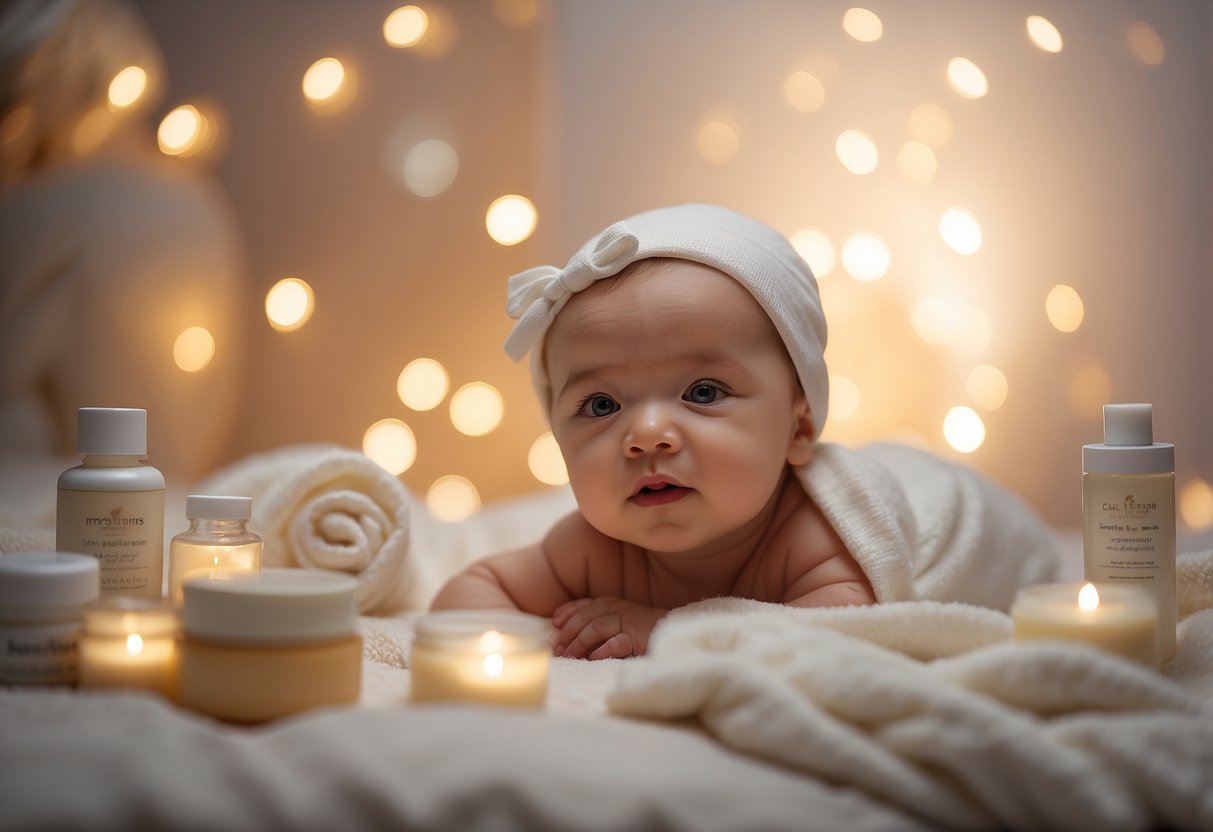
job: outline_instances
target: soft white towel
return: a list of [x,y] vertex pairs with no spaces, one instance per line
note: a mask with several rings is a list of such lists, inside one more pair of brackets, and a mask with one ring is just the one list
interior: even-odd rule
[[401,482],[362,453],[330,445],[295,445],[245,458],[211,476],[194,493],[252,496],[253,502],[250,528],[264,538],[264,566],[313,567],[355,574],[359,582],[358,599],[360,612],[382,614],[423,607],[437,579],[429,574],[435,566],[427,558],[409,557],[412,500]]
[[[1213,593],[1206,588],[1190,595],[1206,606],[1181,622],[1178,659],[1164,674],[1075,642],[1010,642],[1011,625],[1005,614],[975,606],[917,601],[856,608],[800,609],[723,598],[673,611],[655,630],[647,657],[627,662],[608,704],[615,714],[662,719],[695,718],[724,744],[868,793],[938,826],[963,829],[1062,829],[1213,828],[1213,608]],[[1180,586],[1213,568],[1213,550],[1180,557]]]

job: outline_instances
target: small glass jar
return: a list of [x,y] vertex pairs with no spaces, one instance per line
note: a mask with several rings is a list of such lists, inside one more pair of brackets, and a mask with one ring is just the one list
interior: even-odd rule
[[411,674],[410,698],[415,702],[438,701],[460,701],[499,705],[542,707],[546,701],[550,660],[549,625],[546,620],[532,615],[502,611],[475,611],[447,610],[428,614],[417,622],[409,663]]
[[167,602],[131,597],[118,596],[102,600],[86,608],[84,615],[84,629],[80,642],[78,678],[80,688],[120,688],[149,690],[173,699],[177,657],[177,619],[175,609]]
[[247,524],[251,516],[252,499],[244,496],[189,495],[186,501],[186,514],[190,524],[188,530],[173,537],[170,543],[169,562],[169,596],[175,605],[180,606],[183,598],[182,585],[185,578],[195,575],[212,576],[229,572],[246,573],[260,571],[264,543],[258,535],[248,530]]
[[73,685],[77,679],[78,645],[85,606],[99,598],[100,572],[98,560],[90,555],[58,552],[23,552],[0,556],[0,684],[19,685]]
[[316,569],[270,568],[257,573],[190,577],[183,583],[182,637],[178,683],[178,703],[218,719],[238,723],[258,723],[319,707],[356,703],[360,695],[362,644],[357,634],[356,579],[348,575]]

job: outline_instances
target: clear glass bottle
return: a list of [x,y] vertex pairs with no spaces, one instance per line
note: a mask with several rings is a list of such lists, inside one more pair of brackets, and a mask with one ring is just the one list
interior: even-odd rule
[[183,598],[183,581],[190,576],[218,576],[227,573],[254,573],[260,571],[263,548],[263,540],[246,526],[251,516],[252,499],[244,496],[189,495],[186,501],[186,514],[190,524],[188,530],[177,535],[170,541],[169,564],[169,596],[175,605],[181,606]]

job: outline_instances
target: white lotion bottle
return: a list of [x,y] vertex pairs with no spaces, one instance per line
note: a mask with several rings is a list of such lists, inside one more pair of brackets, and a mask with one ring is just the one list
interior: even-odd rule
[[164,477],[160,471],[145,463],[146,449],[147,413],[144,409],[87,407],[78,409],[76,451],[83,455],[82,464],[64,471],[58,481],[56,524],[56,550],[94,555],[100,567],[100,597],[123,595],[156,599],[162,596],[164,561]]
[[1149,590],[1158,607],[1159,658],[1164,664],[1173,660],[1176,653],[1176,581],[1174,445],[1153,442],[1151,403],[1126,403],[1104,405],[1104,443],[1083,445],[1083,489],[1084,565],[1086,581],[1139,585]]

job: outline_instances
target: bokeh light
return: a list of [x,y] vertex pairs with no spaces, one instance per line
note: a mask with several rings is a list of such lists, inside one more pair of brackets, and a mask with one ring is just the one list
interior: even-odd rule
[[978,407],[987,410],[996,410],[1004,404],[1008,394],[1008,382],[1002,371],[992,365],[979,365],[970,372],[966,380],[966,388],[970,396]]
[[103,106],[98,106],[87,112],[77,123],[72,132],[72,149],[78,155],[83,156],[92,152],[102,145],[113,133],[118,121],[117,117],[111,109]]
[[725,164],[733,160],[739,152],[741,143],[741,128],[736,118],[729,113],[722,111],[716,111],[703,118],[696,129],[695,140],[698,151],[705,160],[714,164]]
[[459,166],[458,154],[450,144],[440,139],[434,138],[421,141],[408,150],[404,159],[401,172],[404,183],[411,192],[420,197],[432,197],[443,193],[453,182],[457,174]]
[[911,313],[911,324],[917,335],[926,343],[937,345],[950,344],[956,340],[958,327],[957,311],[953,304],[944,299],[936,297],[929,297],[919,300],[913,307]]
[[1132,24],[1126,29],[1126,42],[1131,55],[1142,64],[1148,66],[1159,66],[1165,61],[1165,47],[1161,38],[1155,30],[1146,23],[1138,21]]
[[954,137],[955,129],[952,117],[943,107],[933,104],[925,104],[915,107],[910,113],[908,126],[911,134],[914,138],[932,148],[937,149],[945,147],[951,143]]
[[528,452],[528,467],[532,475],[539,481],[545,484],[554,486],[566,484],[569,480],[567,469],[562,454],[553,434],[549,431],[544,433],[533,442]]
[[819,280],[829,274],[834,268],[836,257],[833,244],[822,229],[813,227],[798,230],[790,236],[789,241],[801,257],[807,262],[815,277]]
[[483,382],[472,382],[461,387],[452,395],[450,405],[450,419],[455,428],[460,432],[469,436],[482,436],[490,433],[498,427],[504,414],[504,403],[502,395],[495,387]]
[[882,21],[875,13],[865,8],[854,7],[847,10],[843,19],[843,27],[847,34],[856,40],[865,43],[875,42],[881,38],[883,31]]
[[967,58],[955,57],[949,63],[947,69],[947,79],[952,88],[960,95],[966,98],[974,99],[984,97],[988,92],[988,82],[984,73],[977,65]]
[[832,374],[829,378],[829,409],[828,420],[844,421],[855,415],[861,402],[860,388],[850,377]]
[[946,244],[956,252],[967,255],[973,254],[981,248],[983,238],[982,231],[979,223],[965,208],[954,207],[945,211],[941,216],[939,223],[939,233]]
[[524,196],[510,194],[498,198],[491,203],[486,213],[485,224],[490,237],[499,244],[506,246],[515,245],[528,239],[535,230],[538,220],[537,212],[532,202]]
[[439,361],[429,358],[419,358],[410,362],[399,374],[396,387],[398,397],[405,406],[417,411],[426,411],[434,409],[444,400],[449,389],[449,376],[445,368]]
[[1074,332],[1081,326],[1084,318],[1084,306],[1081,298],[1076,290],[1066,284],[1060,284],[1053,287],[1047,295],[1045,303],[1046,314],[1051,324],[1058,330],[1065,333]]
[[1189,481],[1181,488],[1179,496],[1179,511],[1184,523],[1192,530],[1203,530],[1213,528],[1213,487],[1206,481],[1198,477]]
[[426,495],[426,505],[431,514],[440,521],[449,522],[456,522],[469,518],[479,510],[481,503],[479,493],[471,481],[459,475],[446,475],[436,480],[429,488]]
[[167,155],[183,157],[195,157],[204,154],[214,146],[218,137],[218,121],[202,107],[191,104],[183,104],[170,111],[160,122],[157,132],[157,140],[160,150]]
[[916,185],[927,185],[933,180],[937,170],[937,160],[935,154],[927,144],[917,141],[911,141],[904,144],[897,154],[896,160],[898,168],[907,181]]
[[800,112],[809,113],[817,111],[825,104],[826,92],[821,80],[806,70],[796,70],[788,75],[783,84],[782,89],[785,100],[791,108]]
[[374,423],[365,431],[362,442],[363,453],[391,474],[398,476],[410,468],[415,461],[417,452],[417,445],[414,433],[407,424],[397,418],[385,418]]
[[191,326],[182,331],[175,340],[173,347],[173,355],[176,365],[182,370],[190,373],[200,371],[208,365],[214,356],[216,344],[212,335],[206,328],[199,326]]
[[944,438],[951,447],[962,453],[972,453],[984,443],[986,432],[984,423],[979,415],[972,408],[965,406],[957,406],[950,409],[943,420],[943,430]]
[[415,5],[410,5],[397,8],[385,18],[383,26],[383,33],[386,43],[395,48],[408,48],[416,45],[425,37],[429,23],[429,17],[425,10]]
[[495,14],[504,24],[516,28],[525,28],[531,25],[539,18],[539,0],[494,0],[493,5]]
[[1027,18],[1026,27],[1028,35],[1033,44],[1044,51],[1052,53],[1059,53],[1063,48],[1063,39],[1060,32],[1052,22],[1042,16],[1032,15]]
[[341,61],[332,57],[325,57],[314,62],[306,71],[302,80],[302,89],[305,96],[310,101],[319,103],[331,100],[338,96],[346,81],[346,70]]
[[284,332],[295,330],[307,323],[314,311],[315,302],[313,290],[307,282],[299,278],[289,277],[278,281],[266,294],[265,307],[267,319],[272,327],[276,330]]
[[847,273],[858,280],[866,282],[881,279],[887,272],[891,263],[891,253],[886,242],[877,234],[870,232],[860,232],[851,236],[844,242],[842,250],[842,264]]
[[115,111],[123,110],[131,107],[141,99],[147,88],[147,72],[141,67],[133,65],[126,67],[116,74],[110,83],[108,90],[108,100],[110,108]]
[[864,175],[874,171],[878,164],[878,153],[876,145],[868,135],[858,130],[847,130],[837,137],[835,145],[836,155],[847,170],[858,175]]

